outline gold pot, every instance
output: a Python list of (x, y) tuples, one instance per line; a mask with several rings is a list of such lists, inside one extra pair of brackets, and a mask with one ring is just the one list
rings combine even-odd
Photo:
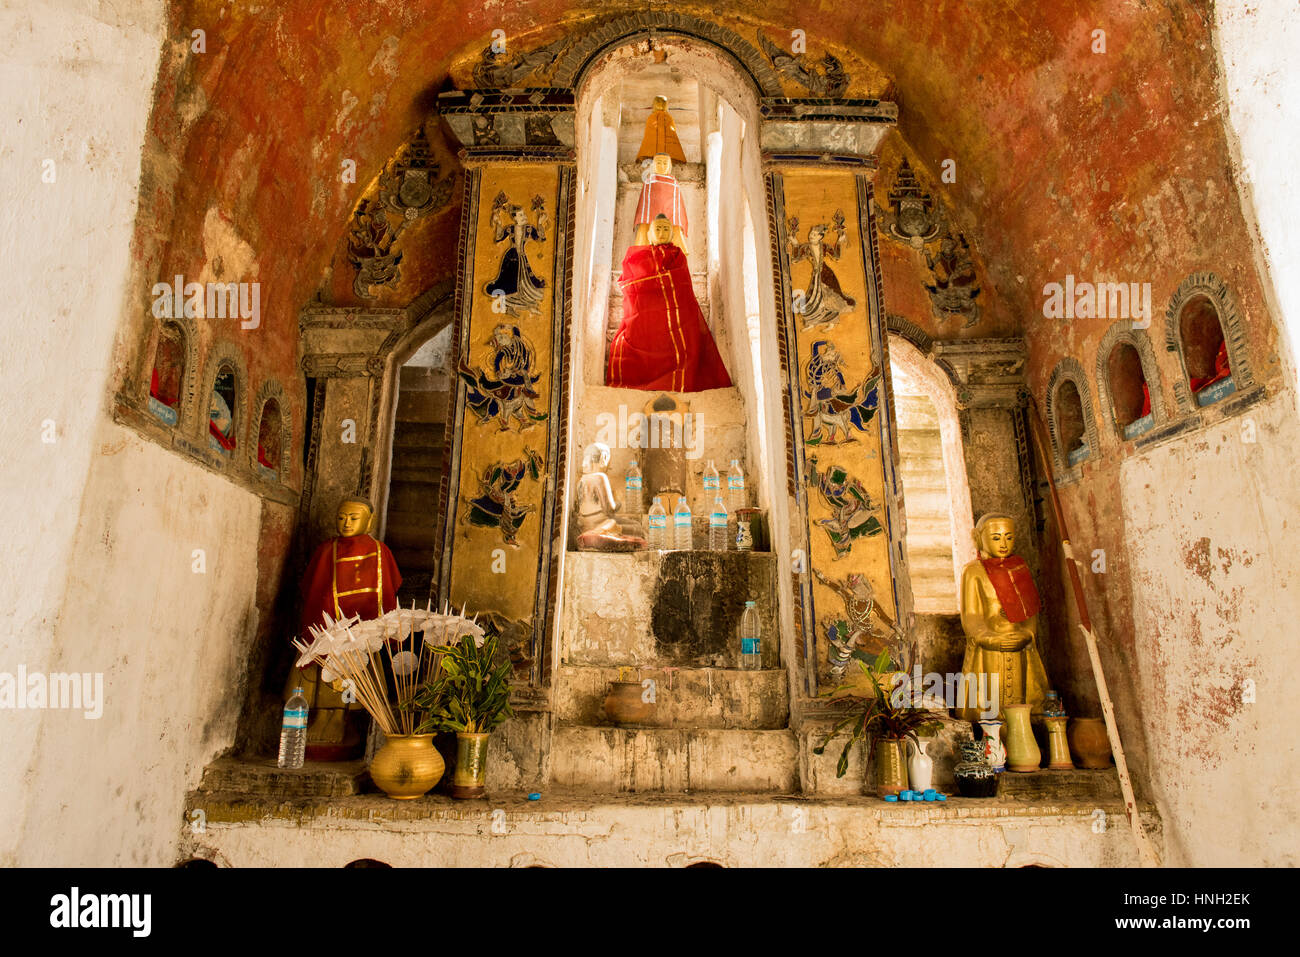
[(908, 779), (905, 758), (904, 739), (882, 739), (877, 740), (875, 744), (875, 758), (876, 792), (877, 796), (896, 795), (908, 787)]
[(1069, 744), (1082, 767), (1088, 769), (1108, 769), (1111, 765), (1111, 750), (1108, 735), (1103, 718), (1074, 718), (1070, 723), (1068, 734)]
[(445, 770), (444, 761), (432, 743), (433, 734), (388, 735), (385, 745), (371, 758), (370, 775), (375, 784), (391, 798), (405, 800), (421, 797), (436, 785)]
[(604, 712), (608, 719), (618, 725), (641, 725), (650, 722), (656, 711), (656, 701), (644, 701), (645, 692), (640, 681), (616, 681), (609, 682), (609, 692), (604, 701)]
[(457, 732), (457, 761), (453, 776), (452, 797), (464, 799), (485, 797), (485, 770), (489, 733), (467, 733)]

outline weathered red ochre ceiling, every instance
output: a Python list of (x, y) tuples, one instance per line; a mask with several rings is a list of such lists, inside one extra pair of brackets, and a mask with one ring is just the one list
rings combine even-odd
[[(1001, 0), (904, 0), (892, 3), (777, 0), (763, 3), (648, 4), (713, 19), (753, 40), (760, 29), (778, 43), (802, 28), (811, 54), (836, 53), (855, 80), (848, 95), (893, 97), (900, 105), (899, 129), (882, 150), (882, 180), (906, 154), (974, 246), (993, 312), (983, 335), (1026, 331), (1037, 356), (1033, 376), (1042, 384), (1056, 355), (1078, 351), (1102, 334), (1107, 321), (1062, 323), (1042, 318), (1042, 286), (1067, 274), (1153, 283), (1157, 316), (1177, 284), (1190, 272), (1211, 268), (1234, 285), (1247, 311), (1263, 311), (1220, 118), (1208, 4), (1158, 0), (1033, 4)], [(647, 4), (534, 2), (451, 3), (408, 0), (350, 3), (291, 0), (260, 6), (197, 1), (174, 3), (146, 146), (136, 248), (141, 302), (156, 277), (198, 272), (213, 260), (212, 214), (253, 250), (263, 295), (264, 337), (249, 357), (253, 373), (291, 374), (299, 308), (315, 297), (345, 302), (352, 272), (340, 254), (350, 213), (370, 181), (429, 113), (452, 68), (485, 48), (495, 28), (523, 47), (547, 43), (585, 18), (646, 9)], [(405, 305), (421, 289), (454, 271), (459, 191), (452, 206), (407, 233), (402, 247), (432, 250), (439, 276), (415, 270), (381, 305)], [(892, 288), (886, 272), (886, 307), (925, 302), (912, 290)], [(938, 183), (944, 159), (956, 160), (956, 183)], [(344, 182), (339, 172), (344, 159), (356, 160), (356, 183)], [(194, 28), (206, 32), (206, 53), (189, 49)], [(456, 163), (444, 144), (434, 143), (445, 172)], [(1094, 30), (1105, 30), (1105, 53), (1094, 52)]]

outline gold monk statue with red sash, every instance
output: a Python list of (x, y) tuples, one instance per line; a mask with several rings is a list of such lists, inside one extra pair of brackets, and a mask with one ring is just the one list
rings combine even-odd
[(608, 386), (654, 391), (693, 392), (729, 387), (733, 384), (696, 300), (686, 256), (672, 241), (673, 227), (667, 217), (659, 215), (651, 226), (650, 245), (630, 247), (625, 256), (619, 281), (623, 291), (623, 318), (610, 347), (606, 379)]
[[(974, 721), (1001, 711), (1007, 704), (1031, 704), (1031, 715), (1041, 715), (1048, 682), (1036, 642), (1040, 597), (1025, 559), (1013, 553), (1015, 538), (1014, 521), (1005, 514), (993, 513), (982, 516), (974, 529), (979, 557), (967, 565), (962, 575), (961, 622), (967, 639), (963, 663), (967, 700), (957, 712), (962, 719)], [(978, 700), (972, 700), (977, 689), (988, 689), (990, 699), (996, 690), (996, 710), (983, 708)]]
[[(368, 535), (373, 518), (373, 507), (364, 498), (348, 498), (339, 504), (336, 514), (338, 536), (321, 544), (312, 555), (302, 581), (303, 608), (300, 623), (302, 637), (309, 637), (311, 626), (323, 627), (325, 614), (336, 620), (358, 615), (362, 620), (375, 619), (397, 607), (397, 593), (402, 581), (395, 559), (387, 546)], [(318, 664), (290, 672), (289, 683), (303, 686), (310, 710), (306, 752), (307, 760), (345, 760), (359, 756), (365, 742), (362, 733), (363, 710), (340, 680), (322, 681)]]

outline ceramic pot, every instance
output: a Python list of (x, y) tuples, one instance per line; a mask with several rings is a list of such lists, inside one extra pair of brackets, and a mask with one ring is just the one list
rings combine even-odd
[(986, 761), (995, 772), (1000, 773), (1006, 770), (1006, 750), (1000, 739), (1003, 722), (996, 719), (985, 719), (978, 722), (983, 732), (982, 742), (984, 746), (984, 753)]
[(1076, 718), (1071, 721), (1068, 735), (1070, 747), (1082, 768), (1091, 769), (1105, 769), (1111, 767), (1111, 751), (1108, 737), (1103, 718)]
[(1044, 715), (1044, 722), (1047, 728), (1049, 753), (1049, 763), (1047, 767), (1054, 770), (1072, 770), (1074, 766), (1071, 760), (1066, 735), (1066, 717), (1062, 715)]
[(1035, 739), (1031, 725), (1031, 704), (1011, 704), (1005, 706), (1007, 769), (1013, 772), (1031, 772), (1038, 771), (1041, 763), (1041, 751)]
[(875, 756), (876, 791), (877, 796), (896, 795), (908, 787), (907, 769), (904, 757), (904, 739), (885, 739), (876, 740), (874, 752)]
[(910, 755), (908, 763), (908, 778), (911, 789), (922, 792), (933, 787), (933, 759), (927, 755), (926, 749), (931, 742), (925, 738), (921, 738), (914, 742), (909, 739), (908, 744)]
[(453, 776), (452, 797), (462, 799), (479, 798), (485, 796), (485, 770), (489, 733), (467, 733), (457, 732), (457, 763)]
[(444, 760), (434, 746), (432, 734), (388, 736), (384, 745), (371, 759), (369, 771), (373, 782), (391, 798), (405, 800), (421, 797), (439, 781), (445, 770)]
[(604, 702), (604, 711), (607, 718), (618, 725), (644, 725), (651, 721), (656, 712), (656, 701), (644, 701), (644, 691), (641, 681), (616, 681), (609, 682), (610, 689)]
[(964, 797), (981, 798), (995, 797), (998, 789), (999, 777), (988, 763), (985, 754), (984, 741), (967, 740), (961, 747), (962, 760), (954, 767), (954, 778), (960, 795)]

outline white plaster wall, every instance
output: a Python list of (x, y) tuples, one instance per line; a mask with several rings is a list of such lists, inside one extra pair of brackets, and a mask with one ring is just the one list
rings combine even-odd
[[(1121, 474), (1124, 522), (1129, 536), (1138, 691), (1146, 734), (1151, 781), (1164, 818), (1169, 864), (1199, 866), (1300, 865), (1300, 766), (1295, 747), (1295, 728), (1300, 725), (1300, 700), (1293, 691), (1300, 660), (1296, 623), (1300, 618), (1300, 567), (1297, 563), (1296, 531), (1300, 526), (1300, 485), (1294, 476), (1300, 433), (1290, 396), (1282, 395), (1177, 444), (1165, 445), (1125, 461)], [(1256, 441), (1242, 441), (1248, 427), (1253, 427)]]
[[(0, 304), (0, 446), (5, 452), (0, 484), (7, 508), (0, 593), (7, 620), (0, 637), (0, 671), (49, 670), (89, 463), (104, 438), (100, 433), (112, 342), (120, 323), (129, 271), (131, 233), (135, 220), (141, 147), (164, 33), (163, 0), (117, 0), (112, 4), (73, 0), (0, 5), (0, 107), (6, 139), (0, 154), (0, 261), (5, 262), (6, 290)], [(32, 759), (41, 722), (57, 716), (3, 710), (0, 721), (0, 865), (14, 862), (33, 792), (23, 774)], [(71, 781), (35, 802), (47, 808), (83, 782)], [(54, 160), (55, 183), (41, 182), (46, 159)], [(44, 421), (52, 420), (55, 442), (41, 442)], [(45, 863), (44, 858), (28, 856), (21, 863)]]
[[(97, 721), (64, 711), (46, 712), (25, 784), (31, 795), (17, 856), (21, 864), (168, 866), (176, 862), (176, 843), (186, 791), (197, 786), (203, 767), (232, 744), (243, 694), (247, 651), (256, 632), (257, 552), (261, 507), (258, 497), (113, 423), (103, 423), (94, 451), (61, 614), (54, 629), (49, 667), (53, 671), (101, 672), (104, 676), (104, 713)], [(202, 549), (203, 571), (196, 567), (194, 550)]]

